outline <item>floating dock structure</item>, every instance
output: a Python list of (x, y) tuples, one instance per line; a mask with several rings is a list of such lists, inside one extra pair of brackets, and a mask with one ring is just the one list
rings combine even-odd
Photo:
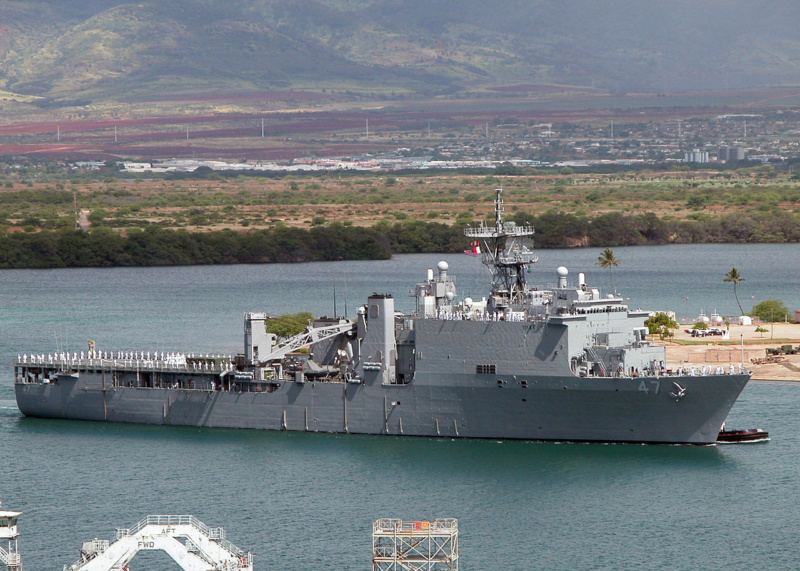
[(443, 518), (432, 521), (405, 521), (401, 519), (385, 518), (373, 522), (373, 571), (458, 571), (458, 520), (453, 518)]
[[(0, 560), (5, 565), (9, 571), (23, 571), (22, 560), (17, 548), (17, 538), (19, 535), (18, 525), (17, 521), (22, 512), (4, 510), (0, 509)], [(7, 541), (6, 546), (2, 545)]]
[(211, 528), (192, 515), (150, 515), (138, 522), (132, 529), (116, 529), (116, 540), (113, 544), (106, 540), (95, 539), (84, 543), (80, 553), (80, 559), (71, 565), (64, 565), (64, 571), (122, 571), (127, 569), (131, 560), (142, 550), (163, 550), (185, 571), (252, 571), (252, 553), (246, 553), (227, 540), (223, 527)]

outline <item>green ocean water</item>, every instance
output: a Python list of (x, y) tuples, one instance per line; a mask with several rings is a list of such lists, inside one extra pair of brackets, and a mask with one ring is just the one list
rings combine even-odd
[[(57, 345), (80, 351), (91, 338), (102, 348), (140, 350), (170, 349), (235, 352), (242, 346), (242, 316), (247, 310), (332, 312), (332, 290), (335, 283), (340, 314), (347, 300), (349, 315), (372, 292), (394, 292), (401, 307), (412, 307), (405, 293), (443, 256), (401, 256), (391, 261), (269, 266), (94, 270), (0, 271), (0, 466), (0, 497), (4, 508), (22, 510), (20, 548), (27, 571), (57, 569), (76, 560), (81, 543), (96, 537), (112, 539), (116, 527), (129, 527), (147, 514), (192, 514), (212, 526), (225, 526), (230, 541), (255, 554), (256, 570), (371, 569), (371, 522), (380, 517), (419, 519), (454, 516), (460, 520), (461, 570), (592, 569), (792, 569), (800, 567), (797, 543), (800, 384), (751, 382), (729, 416), (730, 427), (763, 427), (773, 434), (770, 443), (711, 447), (566, 444), (326, 435), (55, 421), (21, 418), (13, 400), (11, 360), (18, 352), (53, 351)], [(635, 307), (685, 303), (686, 290), (692, 288), (691, 302), (704, 296), (723, 313), (736, 310), (732, 293), (721, 277), (734, 264), (742, 271), (758, 298), (779, 297), (800, 308), (796, 265), (784, 263), (797, 246), (705, 247), (615, 249), (623, 261), (614, 282)], [(604, 287), (608, 276), (593, 265), (598, 251), (539, 252), (543, 284), (554, 281), (554, 267), (563, 263)], [(448, 257), (462, 294), (478, 296), (485, 291), (487, 275), (472, 257)], [(150, 554), (133, 559), (133, 570), (178, 568), (165, 557)]]
[[(380, 517), (423, 519), (448, 516), (460, 519), (461, 569), (794, 569), (800, 564), (796, 547), (798, 426), (799, 387), (783, 383), (755, 383), (747, 388), (731, 420), (737, 426), (764, 426), (772, 432), (771, 443), (702, 447), (565, 444), (351, 436), (106, 424), (20, 418), (10, 401), (0, 402), (0, 457), (4, 470), (1, 492), (5, 507), (22, 511), (20, 547), (27, 570), (56, 569), (75, 560), (81, 543), (96, 537), (112, 539), (115, 527), (129, 527), (147, 514), (194, 514), (209, 525), (225, 527), (232, 542), (256, 554), (256, 569), (370, 569), (371, 521)], [(155, 558), (147, 568), (134, 558), (133, 569), (178, 568), (168, 560)]]

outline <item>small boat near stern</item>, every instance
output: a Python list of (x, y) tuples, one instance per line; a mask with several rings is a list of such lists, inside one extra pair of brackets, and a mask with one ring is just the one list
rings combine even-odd
[(719, 432), (717, 440), (717, 444), (742, 443), (748, 443), (765, 442), (770, 440), (769, 432), (762, 429), (742, 429), (738, 430), (734, 429), (730, 430), (724, 429)]

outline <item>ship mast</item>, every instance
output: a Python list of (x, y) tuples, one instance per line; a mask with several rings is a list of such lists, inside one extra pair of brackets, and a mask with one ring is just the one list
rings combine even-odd
[(534, 230), (530, 225), (518, 226), (513, 222), (504, 222), (502, 216), (503, 212), (502, 189), (496, 189), (495, 210), (495, 227), (485, 226), (482, 222), (479, 227), (465, 228), (465, 237), (481, 239), (484, 247), (483, 262), (492, 274), (492, 295), (499, 298), (509, 305), (518, 305), (524, 303), (524, 294), (528, 291), (525, 274), (527, 266), (539, 260), (532, 250), (532, 237)]

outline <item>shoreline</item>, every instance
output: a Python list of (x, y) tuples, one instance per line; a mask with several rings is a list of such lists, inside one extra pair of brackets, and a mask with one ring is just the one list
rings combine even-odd
[[(686, 367), (719, 366), (727, 367), (731, 364), (737, 365), (743, 361), (748, 368), (754, 372), (751, 380), (770, 382), (776, 381), (800, 382), (800, 353), (793, 355), (781, 355), (781, 362), (754, 364), (752, 359), (765, 359), (767, 348), (790, 344), (796, 349), (800, 344), (800, 324), (783, 323), (763, 324), (769, 331), (763, 334), (755, 332), (756, 325), (747, 326), (729, 325), (729, 338), (723, 345), (721, 337), (707, 337), (705, 342), (699, 342), (684, 331), (688, 327), (684, 325), (680, 330), (676, 330), (673, 340), (656, 343), (667, 347), (667, 368)], [(681, 344), (674, 341), (695, 341), (696, 344)]]

